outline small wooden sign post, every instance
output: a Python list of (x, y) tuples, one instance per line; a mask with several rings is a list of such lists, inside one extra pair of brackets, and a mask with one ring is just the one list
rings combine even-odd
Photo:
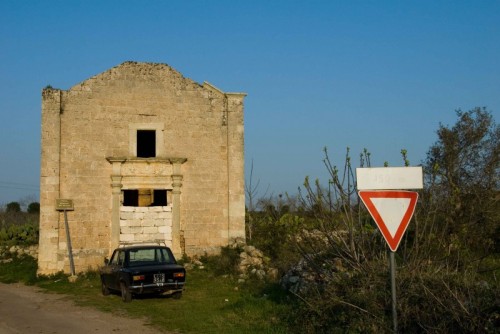
[(75, 274), (75, 270), (72, 252), (72, 246), (71, 242), (69, 226), (67, 216), (67, 211), (72, 211), (74, 210), (73, 201), (70, 199), (57, 199), (56, 202), (56, 210), (59, 211), (63, 211), (64, 213), (65, 228), (66, 232), (67, 246), (69, 258), (71, 275), (74, 276)]

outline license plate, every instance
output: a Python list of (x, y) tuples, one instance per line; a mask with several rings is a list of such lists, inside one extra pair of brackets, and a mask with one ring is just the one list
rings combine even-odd
[(156, 283), (164, 283), (165, 281), (165, 274), (161, 273), (163, 274), (154, 274), (154, 277), (153, 282)]

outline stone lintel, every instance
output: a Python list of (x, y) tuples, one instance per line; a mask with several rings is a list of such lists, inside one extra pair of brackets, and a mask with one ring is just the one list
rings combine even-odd
[(110, 163), (124, 163), (128, 162), (145, 163), (163, 163), (178, 164), (182, 164), (186, 162), (188, 158), (167, 157), (163, 158), (163, 157), (148, 158), (126, 157), (106, 157), (106, 160)]

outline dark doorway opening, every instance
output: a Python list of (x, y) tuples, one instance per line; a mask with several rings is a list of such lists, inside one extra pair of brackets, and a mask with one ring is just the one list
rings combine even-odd
[(123, 206), (143, 207), (152, 206), (168, 206), (168, 197), (166, 189), (124, 189), (123, 192)]
[(167, 204), (167, 191), (163, 189), (155, 189), (154, 192), (154, 197), (153, 195), (154, 200), (152, 204), (152, 206), (166, 206)]
[(139, 193), (137, 189), (132, 189), (134, 190), (123, 190), (123, 206), (134, 206), (134, 207), (138, 206)]

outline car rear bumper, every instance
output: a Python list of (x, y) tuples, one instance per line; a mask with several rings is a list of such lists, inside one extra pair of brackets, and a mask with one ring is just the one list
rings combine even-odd
[(133, 285), (129, 286), (129, 290), (133, 293), (141, 294), (144, 293), (162, 292), (171, 291), (173, 292), (178, 291), (183, 291), (185, 282), (174, 282), (172, 283), (161, 283)]

